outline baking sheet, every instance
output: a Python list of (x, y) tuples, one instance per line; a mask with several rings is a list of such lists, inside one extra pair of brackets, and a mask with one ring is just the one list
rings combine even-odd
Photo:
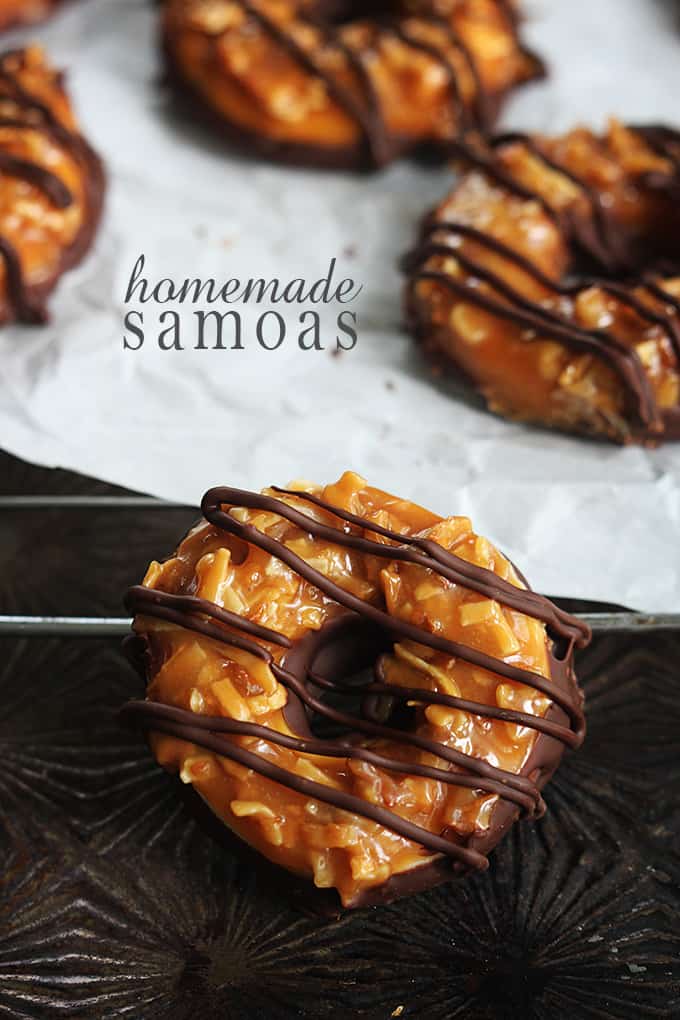
[[(372, 178), (284, 169), (237, 157), (202, 127), (173, 108), (158, 83), (155, 5), (133, 0), (82, 0), (67, 6), (49, 25), (13, 34), (8, 44), (30, 39), (45, 41), (54, 60), (66, 68), (84, 130), (105, 158), (111, 178), (107, 214), (95, 250), (79, 269), (64, 278), (52, 303), (52, 323), (42, 330), (11, 326), (0, 333), (0, 445), (40, 464), (65, 466), (161, 496), (195, 502), (209, 485), (225, 482), (251, 488), (302, 476), (328, 482), (349, 466), (379, 485), (416, 499), (442, 513), (466, 513), (522, 567), (537, 588), (556, 594), (621, 602), (645, 610), (680, 610), (680, 444), (655, 451), (625, 450), (506, 423), (461, 399), (449, 385), (435, 383), (402, 329), (397, 256), (411, 244), (418, 218), (451, 185), (450, 171), (402, 163)], [(523, 91), (506, 110), (507, 127), (561, 131), (579, 119), (600, 127), (611, 112), (629, 121), (676, 121), (680, 90), (680, 31), (676, 4), (659, 0), (532, 0), (526, 36), (551, 63), (551, 80)], [(317, 279), (335, 257), (338, 277), (351, 276), (364, 288), (355, 303), (359, 334), (355, 349), (333, 357), (336, 306), (323, 309), (325, 350), (302, 352), (296, 346), (297, 306), (286, 310), (287, 339), (276, 352), (258, 348), (253, 310), (245, 309), (244, 351), (195, 350), (191, 310), (185, 310), (186, 350), (160, 351), (149, 329), (141, 351), (123, 350), (125, 291), (133, 265), (143, 251), (149, 277)], [(159, 311), (146, 306), (150, 323)]]
[[(141, 694), (141, 681), (126, 661), (118, 641), (1, 637), (0, 732), (4, 766), (0, 794), (0, 914), (0, 1014), (13, 1020), (297, 1020), (470, 1020), (594, 1020), (677, 1020), (680, 1012), (680, 687), (680, 633), (600, 636), (578, 656), (578, 675), (586, 693), (589, 737), (577, 754), (567, 754), (545, 793), (549, 811), (537, 822), (518, 822), (494, 853), (489, 871), (375, 910), (350, 912), (339, 921), (309, 914), (312, 902), (292, 877), (256, 864), (253, 854), (237, 850), (211, 812), (201, 812), (188, 787), (159, 767), (138, 733), (120, 727), (117, 714), (123, 701)], [(42, 534), (38, 512), (0, 516), (3, 603), (33, 613), (117, 612), (120, 592), (190, 516), (184, 511), (148, 510), (135, 522), (134, 511), (60, 507)], [(0, 487), (9, 494), (102, 492), (89, 478), (31, 468), (0, 453)], [(44, 540), (29, 572), (15, 550), (34, 548), (38, 533)], [(73, 555), (85, 545), (89, 551), (88, 571), (79, 570)]]

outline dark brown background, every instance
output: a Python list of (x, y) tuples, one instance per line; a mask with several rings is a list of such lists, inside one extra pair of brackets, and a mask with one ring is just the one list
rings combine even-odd
[[(116, 641), (0, 638), (0, 1017), (46, 1019), (62, 1017), (204, 1020), (350, 1017), (491, 1020), (680, 1017), (680, 633), (657, 637), (598, 640), (579, 662), (588, 697), (589, 735), (583, 751), (568, 757), (546, 795), (550, 812), (539, 824), (519, 824), (496, 852), (489, 873), (388, 907), (326, 922), (302, 912), (203, 832), (179, 795), (178, 784), (155, 767), (141, 739), (119, 728), (114, 714), (122, 701), (142, 692)], [(169, 552), (195, 515), (187, 510), (64, 509), (0, 511), (0, 613), (122, 614), (121, 593), (140, 578), (149, 559)], [(73, 474), (36, 468), (0, 453), (0, 494), (118, 494), (122, 491)]]

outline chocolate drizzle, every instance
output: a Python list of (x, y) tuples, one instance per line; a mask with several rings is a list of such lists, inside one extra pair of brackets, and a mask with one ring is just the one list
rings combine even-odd
[(73, 203), (73, 196), (61, 179), (40, 165), (12, 156), (8, 153), (0, 152), (0, 174), (22, 178), (43, 192), (56, 208), (63, 209), (67, 208)]
[[(588, 628), (537, 593), (518, 588), (489, 571), (470, 563), (424, 537), (404, 536), (326, 502), (313, 494), (274, 488), (277, 493), (315, 506), (332, 520), (327, 524), (275, 497), (222, 486), (208, 491), (202, 502), (202, 514), (213, 526), (282, 561), (344, 610), (294, 644), (283, 635), (194, 596), (171, 594), (138, 585), (129, 591), (125, 604), (136, 616), (158, 618), (247, 651), (268, 664), (274, 677), (288, 690), (285, 718), (294, 737), (261, 725), (220, 717), (209, 717), (150, 701), (129, 703), (123, 710), (124, 719), (141, 727), (174, 735), (238, 762), (294, 791), (368, 818), (464, 868), (485, 868), (487, 858), (477, 849), (416, 826), (386, 808), (287, 771), (233, 742), (231, 736), (249, 736), (305, 754), (362, 760), (389, 771), (428, 778), (498, 796), (515, 810), (534, 817), (544, 810), (538, 775), (512, 773), (405, 728), (378, 720), (373, 710), (376, 700), (444, 705), (485, 718), (500, 720), (536, 730), (539, 740), (550, 739), (556, 746), (579, 747), (585, 730), (582, 702), (571, 667), (573, 648), (588, 643)], [(546, 623), (550, 640), (550, 679), (397, 618), (344, 590), (295, 554), (288, 546), (231, 515), (230, 507), (265, 511), (285, 519), (310, 536), (380, 559), (413, 564)], [(543, 692), (553, 705), (544, 718), (416, 688), (405, 688), (384, 682), (383, 657), (395, 639), (409, 639)], [(380, 754), (357, 743), (359, 733), (424, 750), (449, 765), (448, 769), (417, 764)], [(312, 734), (309, 719), (314, 712), (348, 731), (345, 737), (321, 741)], [(359, 699), (362, 707), (356, 715), (328, 705), (314, 692), (324, 689)], [(376, 680), (358, 685), (343, 682), (349, 667), (375, 666)], [(278, 662), (263, 641), (286, 649)], [(373, 540), (367, 532), (390, 542)]]
[(443, 32), (450, 46), (457, 51), (465, 65), (474, 84), (474, 91), (472, 105), (467, 104), (462, 92), (457, 71), (442, 48), (433, 43), (417, 38), (409, 29), (409, 20), (385, 19), (381, 23), (405, 44), (426, 54), (442, 66), (447, 76), (451, 98), (453, 122), (458, 124), (461, 136), (466, 130), (478, 129), (483, 131), (489, 129), (493, 121), (493, 113), (489, 97), (482, 80), (473, 55), (451, 23), (442, 17), (433, 15), (430, 20)]
[[(290, 24), (282, 22), (264, 12), (255, 0), (235, 0), (249, 21), (257, 25), (306, 73), (322, 82), (328, 94), (360, 129), (364, 163), (374, 167), (383, 166), (412, 144), (391, 135), (383, 109), (376, 80), (371, 68), (381, 38), (391, 35), (414, 51), (425, 54), (442, 67), (447, 75), (451, 107), (451, 118), (460, 139), (467, 130), (487, 131), (493, 122), (500, 97), (486, 89), (475, 54), (453, 25), (453, 18), (428, 9), (409, 9), (408, 5), (380, 3), (361, 5), (344, 0), (339, 3), (319, 4), (297, 17), (296, 25), (308, 24), (321, 33), (321, 48), (341, 52), (357, 87), (347, 87), (328, 63), (319, 58), (319, 53), (301, 43)], [(495, 0), (518, 50), (534, 67), (527, 77), (543, 75), (543, 64), (521, 45), (518, 22), (506, 0)], [(351, 18), (359, 18), (374, 39), (364, 47), (356, 46), (347, 40), (343, 27)], [(460, 81), (460, 71), (450, 59), (449, 48), (457, 52), (473, 86), (471, 97), (466, 97)], [(413, 29), (418, 22), (439, 29), (443, 42), (420, 38)], [(191, 28), (210, 39), (216, 48), (222, 32), (196, 28), (193, 23)], [(446, 149), (452, 139), (441, 138), (430, 140)], [(166, 49), (172, 62), (171, 45), (166, 37)]]
[[(647, 437), (673, 436), (680, 423), (680, 409), (663, 409), (658, 406), (649, 377), (636, 351), (607, 329), (582, 327), (563, 313), (527, 296), (481, 262), (448, 242), (448, 238), (466, 238), (516, 266), (556, 296), (574, 297), (585, 288), (597, 287), (633, 311), (641, 319), (659, 327), (666, 333), (680, 369), (680, 302), (665, 291), (653, 274), (631, 274), (629, 260), (620, 234), (608, 218), (597, 189), (545, 153), (534, 139), (519, 133), (498, 135), (483, 152), (463, 142), (456, 147), (464, 163), (475, 167), (514, 196), (538, 203), (574, 248), (581, 248), (608, 273), (622, 276), (626, 282), (616, 282), (606, 276), (582, 275), (563, 281), (549, 277), (527, 257), (488, 233), (454, 221), (430, 217), (425, 224), (420, 245), (404, 259), (410, 300), (419, 281), (430, 280), (445, 287), (457, 297), (538, 336), (554, 339), (573, 351), (590, 353), (609, 364), (623, 386), (627, 412), (639, 433)], [(581, 190), (590, 212), (584, 216), (567, 215), (553, 208), (541, 193), (520, 183), (499, 160), (499, 152), (508, 144), (522, 144), (533, 156)], [(437, 256), (454, 258), (471, 278), (487, 283), (492, 290), (486, 292), (441, 270), (428, 267), (430, 258)], [(675, 148), (680, 142), (675, 132), (653, 129), (654, 152), (666, 156), (675, 168), (680, 164)], [(635, 287), (646, 291), (660, 307), (652, 308), (632, 292)], [(652, 129), (636, 128), (641, 137), (648, 141)]]
[[(21, 85), (20, 73), (25, 67), (25, 51), (13, 50), (0, 55), (0, 111), (7, 103), (12, 109), (11, 115), (0, 115), (0, 129), (41, 133), (67, 152), (80, 166), (83, 177), (83, 222), (75, 238), (63, 252), (58, 268), (51, 278), (36, 285), (30, 284), (24, 276), (20, 254), (9, 238), (0, 236), (0, 256), (4, 260), (8, 304), (17, 320), (27, 323), (43, 323), (47, 318), (45, 299), (59, 275), (77, 262), (88, 247), (96, 227), (101, 209), (104, 183), (102, 166), (96, 155), (81, 135), (65, 126), (46, 103)], [(0, 175), (22, 179), (41, 192), (56, 209), (65, 210), (74, 204), (74, 196), (61, 178), (42, 165), (2, 150), (3, 143), (0, 139)], [(55, 91), (61, 88), (57, 77), (54, 85)]]
[(516, 143), (523, 145), (532, 156), (551, 170), (563, 176), (579, 189), (590, 205), (591, 219), (585, 223), (585, 231), (579, 229), (582, 224), (573, 220), (565, 224), (549, 205), (543, 206), (560, 222), (574, 233), (575, 242), (583, 246), (586, 252), (609, 271), (615, 271), (621, 253), (615, 245), (615, 237), (609, 229), (608, 221), (601, 200), (600, 193), (583, 178), (564, 165), (551, 158), (530, 135), (518, 132), (508, 132), (496, 135), (492, 142), (493, 149), (500, 149), (506, 145)]
[[(369, 74), (359, 55), (344, 43), (340, 47), (362, 85), (365, 95), (364, 103), (358, 102), (350, 91), (341, 84), (335, 78), (312, 53), (298, 43), (292, 33), (288, 32), (273, 19), (267, 16), (251, 0), (238, 0), (239, 4), (248, 17), (256, 22), (308, 73), (322, 80), (329, 94), (351, 119), (355, 120), (360, 127), (372, 158), (379, 164), (387, 158), (387, 138), (384, 120), (381, 114), (378, 97)], [(326, 27), (324, 33), (327, 43), (336, 43), (330, 28)]]

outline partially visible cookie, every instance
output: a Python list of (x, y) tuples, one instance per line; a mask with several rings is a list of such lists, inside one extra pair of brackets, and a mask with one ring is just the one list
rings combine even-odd
[(44, 322), (47, 317), (45, 302), (63, 272), (75, 265), (89, 248), (100, 218), (105, 184), (103, 168), (99, 157), (81, 135), (68, 97), (64, 89), (62, 74), (50, 67), (41, 48), (33, 46), (0, 55), (0, 278), (0, 322), (15, 320), (28, 323)]
[(427, 219), (418, 248), (408, 259), (407, 315), (414, 333), (436, 365), (471, 380), (493, 411), (513, 419), (606, 438), (616, 442), (653, 444), (680, 439), (680, 261), (678, 203), (680, 188), (680, 133), (664, 127), (627, 127), (614, 120), (602, 136), (580, 127), (562, 136), (499, 135), (482, 146), (467, 146), (461, 153), (463, 172), (454, 190)]
[(543, 64), (522, 45), (514, 3), (502, 0), (371, 0), (361, 4), (348, 0), (166, 0), (163, 11), (163, 42), (171, 79), (219, 123), (219, 130), (230, 139), (275, 160), (333, 167), (379, 167), (411, 151), (428, 147), (444, 157), (451, 140), (470, 129), (485, 130), (491, 125), (503, 99), (514, 87), (543, 74)]

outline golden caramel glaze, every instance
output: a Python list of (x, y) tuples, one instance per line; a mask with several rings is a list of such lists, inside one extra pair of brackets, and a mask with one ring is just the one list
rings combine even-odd
[(0, 321), (15, 319), (28, 322), (45, 321), (44, 300), (63, 271), (76, 263), (87, 249), (97, 226), (101, 208), (104, 183), (100, 160), (81, 136), (60, 72), (50, 67), (42, 50), (37, 45), (0, 55), (0, 174), (2, 178), (0, 203)]
[(581, 127), (560, 138), (508, 136), (489, 148), (467, 152), (461, 181), (427, 221), (422, 245), (407, 261), (409, 272), (407, 307), (411, 325), (438, 366), (454, 368), (475, 384), (492, 410), (513, 419), (601, 436), (619, 442), (651, 442), (680, 437), (680, 276), (672, 271), (678, 255), (680, 144), (674, 134), (663, 129), (629, 129), (613, 121), (603, 137)]
[(514, 7), (503, 0), (418, 0), (377, 5), (307, 3), (296, 0), (167, 0), (162, 18), (165, 50), (174, 75), (241, 139), (277, 158), (332, 165), (382, 165), (401, 153), (425, 144), (444, 145), (467, 128), (487, 126), (504, 95), (513, 87), (542, 74), (542, 65), (519, 44)]
[(19, 25), (25, 25), (34, 24), (44, 20), (52, 13), (61, 2), (61, 0), (0, 0), (0, 31)]
[[(151, 733), (151, 743), (158, 762), (193, 786), (225, 824), (266, 857), (324, 888), (336, 887), (344, 904), (355, 902), (362, 892), (429, 863), (433, 855), (422, 846), (373, 821), (290, 790), (248, 768), (175, 736)], [(314, 537), (275, 513), (235, 507), (228, 513), (290, 549), (340, 587), (393, 616), (551, 679), (550, 644), (544, 623), (449, 581), (421, 566), (358, 552)], [(144, 587), (176, 595), (197, 596), (286, 637), (294, 645), (347, 611), (270, 553), (204, 521), (195, 526), (168, 561), (149, 565)], [(264, 661), (229, 643), (229, 630), (219, 642), (169, 621), (137, 614), (133, 627), (147, 645), (148, 699), (194, 713), (257, 723), (284, 734), (293, 733), (285, 713), (289, 692)], [(380, 768), (363, 761), (299, 753), (254, 736), (230, 736), (230, 740), (298, 775), (388, 809), (430, 831), (460, 843), (488, 832), (499, 796)], [(293, 487), (404, 536), (420, 535), (521, 590), (526, 588), (510, 562), (463, 517), (441, 518), (413, 503), (371, 487), (358, 475), (348, 472), (326, 488), (299, 482)], [(437, 692), (544, 717), (552, 701), (543, 693), (410, 640), (398, 640), (382, 661), (386, 684)], [(525, 766), (537, 738), (533, 729), (441, 705), (414, 705), (416, 733), (518, 775)], [(456, 769), (437, 757), (409, 744), (355, 734), (351, 741), (401, 761)], [(322, 522), (338, 525), (337, 517), (295, 496), (264, 490)], [(278, 644), (262, 642), (278, 665), (288, 653)]]

